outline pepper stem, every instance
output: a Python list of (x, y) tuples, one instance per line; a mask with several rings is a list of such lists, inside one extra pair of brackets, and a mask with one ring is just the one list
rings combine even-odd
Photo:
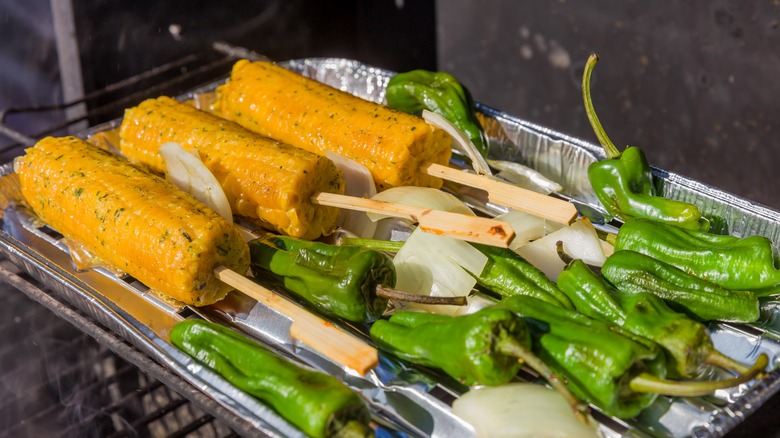
[(434, 305), (446, 305), (463, 306), (467, 304), (467, 297), (463, 296), (432, 296), (409, 293), (386, 287), (382, 285), (376, 285), (376, 294), (377, 296), (398, 301), (410, 302), (414, 303)]
[(718, 389), (723, 389), (738, 385), (752, 380), (761, 374), (764, 370), (768, 363), (768, 358), (765, 354), (761, 354), (756, 361), (754, 365), (745, 372), (733, 378), (729, 379), (714, 381), (676, 381), (663, 379), (648, 373), (643, 373), (638, 375), (631, 380), (629, 384), (631, 389), (636, 392), (641, 392), (654, 393), (672, 396), (682, 396), (686, 397), (707, 395)]
[[(747, 373), (751, 368), (728, 357), (716, 350), (712, 349), (709, 354), (705, 359), (705, 363), (712, 365), (741, 374)], [(761, 358), (760, 356), (755, 363), (757, 363)], [(755, 367), (754, 363), (753, 367)]]
[(576, 398), (570, 391), (562, 379), (555, 373), (540, 359), (531, 351), (517, 340), (507, 334), (507, 336), (501, 336), (495, 348), (502, 354), (517, 358), (520, 363), (526, 364), (538, 373), (559, 393), (560, 393), (571, 407), (577, 417), (585, 424), (589, 425), (589, 407)]
[(606, 154), (609, 159), (618, 157), (621, 153), (607, 135), (602, 126), (595, 112), (590, 93), (590, 82), (593, 69), (599, 59), (598, 55), (592, 53), (587, 60), (584, 71), (583, 76), (582, 88), (586, 114), (596, 135)]
[(405, 242), (401, 241), (397, 241), (374, 239), (362, 238), (340, 237), (337, 242), (337, 246), (360, 246), (381, 251), (389, 252), (393, 253), (398, 252)]
[(617, 236), (617, 234), (615, 233), (606, 232), (597, 230), (597, 233), (601, 239), (614, 246), (616, 242)]

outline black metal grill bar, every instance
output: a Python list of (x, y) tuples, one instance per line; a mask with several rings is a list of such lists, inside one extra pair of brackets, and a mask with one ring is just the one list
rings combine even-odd
[[(250, 436), (258, 434), (255, 426), (251, 423), (229, 411), (176, 375), (152, 361), (145, 355), (121, 339), (115, 334), (103, 328), (62, 302), (53, 297), (36, 285), (37, 281), (24, 274), (18, 275), (0, 264), (0, 282), (5, 283), (24, 293), (29, 298), (50, 310), (64, 321), (73, 326), (78, 327), (81, 331), (143, 371), (139, 376), (160, 381), (168, 391), (172, 390), (194, 403), (187, 405), (193, 409), (198, 408), (203, 409), (209, 414), (219, 419), (219, 425), (225, 435), (232, 433), (231, 429), (242, 435)], [(15, 436), (5, 435), (0, 431), (0, 436)], [(111, 431), (103, 434), (108, 435)]]
[[(47, 417), (51, 416), (62, 409), (62, 405), (58, 404), (49, 404), (49, 406), (35, 411), (36, 412), (33, 416), (19, 420), (15, 425), (3, 432), (5, 436), (18, 436), (16, 433), (27, 425), (36, 423)], [(104, 381), (98, 381), (84, 388), (85, 391), (90, 391), (96, 388), (102, 389), (135, 371), (136, 368), (128, 364), (114, 375)], [(60, 435), (66, 435), (71, 432), (77, 427), (81, 429), (97, 416), (106, 414), (119, 409), (122, 406), (118, 403), (104, 408), (94, 414), (84, 418), (80, 422), (66, 428)], [(160, 382), (155, 386), (160, 386)]]
[[(215, 419), (213, 416), (206, 414), (196, 419), (196, 420), (191, 423), (183, 427), (177, 431), (168, 435), (167, 434), (167, 438), (185, 438), (190, 434), (196, 431), (200, 430), (205, 426), (214, 423)], [(235, 431), (231, 431), (224, 437), (227, 438), (238, 437), (239, 435), (234, 432)]]
[[(84, 417), (77, 423), (71, 425), (60, 432), (59, 435), (64, 437), (73, 436), (74, 431), (82, 430), (86, 426), (93, 422), (97, 418), (110, 415), (123, 409), (129, 405), (129, 401), (133, 400), (153, 391), (163, 385), (160, 382), (154, 381), (151, 384), (133, 391), (116, 401)], [(110, 382), (105, 381), (96, 383), (106, 388)], [(130, 370), (135, 372), (136, 368), (131, 366)]]
[[(172, 401), (165, 406), (136, 420), (131, 423), (132, 429), (137, 429), (148, 424), (160, 419), (169, 413), (186, 404), (188, 400), (182, 399), (177, 399)], [(111, 435), (107, 438), (116, 438), (132, 436), (128, 431), (121, 431)]]
[(109, 94), (115, 91), (120, 91), (124, 88), (140, 83), (148, 79), (152, 79), (157, 76), (197, 60), (196, 55), (189, 55), (176, 60), (162, 65), (137, 75), (132, 76), (128, 78), (109, 85), (103, 88), (86, 94), (80, 99), (58, 104), (38, 105), (23, 107), (15, 107), (9, 108), (0, 112), (0, 122), (3, 122), (8, 115), (19, 113), (44, 112), (62, 110), (81, 103), (86, 103)]
[[(107, 115), (137, 103), (145, 98), (158, 96), (166, 90), (210, 73), (212, 77), (214, 72), (225, 67), (235, 61), (231, 58), (220, 58), (212, 62), (199, 66), (171, 79), (160, 81), (153, 85), (128, 94), (109, 103), (89, 110), (85, 115), (69, 119), (62, 123), (53, 125), (42, 131), (28, 136), (9, 127), (3, 120), (4, 113), (22, 113), (25, 109), (6, 110), (0, 114), (0, 133), (16, 141), (2, 149), (0, 153), (21, 146), (31, 146), (37, 139), (65, 129), (77, 123), (91, 119), (101, 119)], [(111, 85), (113, 92), (132, 86), (149, 76), (150, 72), (145, 72)], [(103, 89), (89, 94), (97, 94), (101, 98), (104, 94)], [(82, 102), (73, 102), (67, 104), (63, 104), (63, 108), (75, 104)], [(170, 67), (166, 67), (163, 71), (169, 71)], [(192, 59), (198, 59), (193, 54)], [(46, 108), (40, 111), (52, 109)], [(189, 62), (191, 58), (186, 58)]]
[[(39, 422), (40, 420), (49, 416), (54, 412), (62, 409), (62, 405), (56, 404), (50, 404), (47, 406), (40, 406), (41, 404), (46, 405), (49, 400), (27, 399), (26, 406), (22, 406), (21, 412), (33, 412), (32, 416), (26, 418), (22, 418), (7, 432), (11, 432), (9, 436), (15, 436), (13, 432), (22, 428), (27, 424)], [(104, 389), (109, 385), (134, 372), (136, 368), (126, 363), (125, 366), (119, 369), (117, 373), (105, 380), (91, 383), (78, 389), (81, 391), (93, 391), (96, 389)], [(61, 371), (55, 378), (63, 380), (82, 371), (86, 363), (82, 362), (75, 364), (69, 368)], [(51, 382), (45, 381), (40, 381), (38, 386), (29, 386), (28, 391), (32, 394), (44, 394), (52, 391), (47, 387), (51, 386)], [(8, 400), (4, 406), (0, 406), (0, 415), (4, 415), (14, 407), (18, 408), (20, 406), (11, 406), (14, 402), (18, 403), (18, 401), (12, 400)], [(100, 353), (100, 357), (111, 359), (111, 351), (104, 350)], [(83, 338), (78, 340), (83, 343)]]
[[(34, 345), (28, 344), (31, 339), (20, 339), (16, 342), (5, 345), (0, 352), (0, 368), (4, 373), (11, 374), (17, 373), (20, 369), (30, 365), (17, 353), (21, 350), (35, 347)], [(47, 324), (42, 327), (37, 328), (33, 340), (49, 337), (57, 330), (56, 326)], [(49, 354), (57, 354), (63, 351), (74, 347), (80, 340), (77, 338), (50, 348), (46, 353)]]

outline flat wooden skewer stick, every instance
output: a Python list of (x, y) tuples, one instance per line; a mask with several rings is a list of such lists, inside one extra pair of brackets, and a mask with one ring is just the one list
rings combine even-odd
[(390, 216), (408, 219), (418, 222), (420, 229), (427, 232), (473, 242), (502, 247), (507, 247), (515, 235), (513, 228), (506, 222), (493, 219), (400, 204), (376, 200), (330, 193), (321, 192), (312, 197), (312, 203), (353, 210), (384, 214)]
[(226, 267), (219, 266), (214, 269), (215, 276), (220, 280), (261, 303), (283, 314), (292, 320), (290, 331), (292, 337), (304, 343), (337, 363), (350, 368), (363, 375), (378, 364), (378, 353), (376, 349), (354, 336), (284, 298), (246, 277)]
[(427, 162), (419, 168), (428, 175), (484, 190), (488, 193), (488, 199), (492, 202), (540, 217), (560, 224), (569, 225), (577, 218), (578, 213), (574, 205), (564, 200), (558, 199), (539, 193), (483, 176), (465, 172), (435, 163)]

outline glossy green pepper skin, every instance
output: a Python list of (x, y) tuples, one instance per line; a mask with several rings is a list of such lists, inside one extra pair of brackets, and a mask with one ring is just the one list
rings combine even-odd
[(488, 140), (483, 128), (476, 115), (475, 105), (469, 91), (454, 77), (450, 74), (445, 72), (434, 72), (423, 70), (415, 70), (398, 74), (391, 78), (386, 89), (386, 100), (389, 107), (405, 112), (414, 114), (419, 113), (424, 109), (440, 115), (451, 122), (468, 136), (483, 156), (487, 156), (489, 147)]
[(667, 372), (670, 376), (687, 378), (696, 377), (704, 371), (707, 358), (715, 349), (704, 325), (672, 310), (663, 300), (649, 293), (621, 293), (600, 276), (594, 272), (581, 260), (574, 260), (559, 274), (558, 283), (561, 290), (568, 295), (579, 312), (592, 318), (599, 319), (612, 323), (636, 335), (644, 337), (659, 344), (667, 354)]
[(484, 288), (505, 298), (517, 295), (531, 296), (557, 306), (573, 310), (574, 306), (569, 299), (544, 273), (510, 249), (480, 244), (470, 243), (488, 258), (488, 263), (481, 274), (477, 278), (477, 283)]
[(269, 235), (249, 242), (251, 258), (251, 267), (256, 277), (268, 271), (283, 283), (284, 287), (326, 314), (354, 322), (365, 322), (373, 320), (382, 315), (387, 306), (388, 299), (377, 296), (376, 291), (377, 284), (391, 288), (395, 286), (396, 278), (395, 269), (391, 258), (382, 252), (362, 247), (329, 245), (324, 243), (307, 241), (290, 237)]
[(504, 353), (501, 349), (503, 343), (519, 343), (530, 350), (531, 346), (530, 335), (524, 322), (508, 310), (489, 307), (469, 315), (453, 317), (446, 315), (407, 311), (394, 314), (389, 320), (378, 320), (371, 326), (370, 335), (381, 349), (409, 362), (442, 370), (451, 377), (467, 385), (499, 385), (509, 382), (521, 368), (521, 364), (516, 357)]
[(755, 322), (759, 316), (759, 303), (755, 293), (748, 291), (732, 291), (708, 282), (655, 258), (634, 251), (618, 250), (608, 257), (601, 269), (601, 274), (613, 285), (623, 292), (630, 293), (646, 292), (657, 296), (667, 302), (672, 307), (696, 318), (705, 321), (716, 320), (738, 322)]
[(764, 236), (753, 236), (742, 238), (725, 235), (719, 235), (682, 228), (655, 221), (635, 219), (622, 224), (615, 240), (615, 249), (636, 251), (661, 260), (695, 276), (730, 290), (754, 291), (757, 296), (763, 296), (780, 293), (780, 270), (776, 269), (772, 242)]
[(677, 225), (684, 228), (708, 231), (710, 226), (708, 220), (703, 217), (698, 207), (691, 204), (657, 196), (650, 167), (644, 153), (638, 147), (628, 147), (620, 153), (605, 132), (596, 115), (590, 95), (590, 79), (593, 68), (598, 60), (598, 55), (592, 54), (586, 63), (582, 86), (585, 105), (587, 115), (600, 143), (605, 150), (606, 158), (591, 164), (588, 169), (589, 180), (599, 200), (609, 214), (624, 221), (634, 218), (649, 218)]
[(271, 407), (289, 422), (311, 437), (348, 436), (368, 436), (372, 435), (367, 425), (370, 418), (369, 410), (363, 400), (356, 393), (332, 376), (303, 368), (274, 354), (259, 344), (223, 326), (201, 320), (188, 319), (175, 325), (170, 334), (171, 341), (175, 346), (212, 369), (236, 387), (256, 397)]
[(557, 307), (532, 297), (516, 296), (502, 301), (498, 306), (509, 310), (526, 319), (534, 340), (534, 352), (546, 363), (566, 379), (567, 385), (576, 396), (596, 406), (608, 415), (624, 418), (633, 418), (657, 398), (657, 393), (633, 391), (629, 384), (633, 377), (642, 374), (650, 374), (662, 379), (665, 375), (665, 358), (656, 344), (624, 332), (619, 328), (568, 309)]
[(592, 163), (588, 169), (588, 177), (597, 197), (609, 214), (624, 221), (637, 217), (653, 219), (696, 230), (709, 230), (709, 221), (703, 217), (699, 209), (692, 204), (661, 197), (656, 195), (649, 166), (643, 152), (638, 147), (627, 147), (624, 151), (616, 156)]

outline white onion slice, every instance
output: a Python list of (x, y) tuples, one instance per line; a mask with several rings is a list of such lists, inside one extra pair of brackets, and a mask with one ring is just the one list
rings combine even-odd
[(601, 267), (606, 259), (601, 241), (598, 237), (595, 229), (589, 220), (583, 218), (576, 221), (571, 225), (553, 232), (542, 238), (520, 247), (515, 251), (529, 262), (541, 270), (552, 280), (556, 281), (558, 276), (566, 265), (557, 254), (556, 243), (562, 241), (566, 253), (576, 259), (581, 259), (588, 264)]
[[(468, 296), (477, 282), (474, 275), (480, 275), (488, 261), (487, 257), (468, 243), (459, 240), (427, 233), (417, 229), (410, 236), (393, 259), (397, 275), (396, 289), (411, 293), (422, 295), (451, 297), (452, 296)], [(432, 306), (408, 303), (403, 306), (439, 313), (456, 313), (462, 309), (458, 306), (450, 306), (438, 305)], [(467, 271), (475, 273), (470, 275)]]
[(188, 193), (208, 206), (232, 224), (233, 220), (232, 213), (228, 200), (219, 182), (200, 159), (196, 151), (189, 152), (182, 148), (180, 144), (173, 142), (168, 142), (159, 148), (159, 152), (165, 162), (166, 170), (166, 178), (180, 189)]
[(595, 422), (591, 421), (591, 426), (587, 426), (574, 415), (571, 407), (561, 395), (553, 390), (544, 386), (530, 383), (513, 383), (499, 386), (473, 389), (453, 402), (452, 412), (472, 426), (478, 438), (579, 438), (600, 437)]
[[(377, 193), (375, 184), (370, 172), (365, 166), (353, 160), (330, 151), (326, 151), (326, 155), (344, 175), (345, 183), (345, 195), (357, 197), (361, 197), (372, 198)], [(376, 223), (364, 212), (345, 209), (341, 209), (340, 216), (337, 222), (337, 226), (346, 229), (358, 236), (365, 238), (373, 238), (376, 230)]]
[(422, 110), (422, 118), (428, 123), (447, 132), (451, 137), (453, 141), (453, 147), (457, 150), (466, 154), (471, 159), (473, 168), (478, 174), (487, 175), (491, 175), (492, 173), (487, 162), (470, 139), (458, 128), (447, 119), (437, 114), (427, 110)]
[(508, 212), (497, 216), (495, 219), (508, 222), (515, 232), (515, 237), (510, 243), (509, 248), (514, 250), (534, 240), (544, 237), (547, 233), (551, 231), (552, 226), (543, 218), (516, 210), (510, 209)]
[(563, 188), (560, 184), (548, 178), (541, 173), (527, 166), (512, 161), (494, 160), (488, 160), (489, 164), (500, 171), (499, 175), (508, 181), (512, 183), (528, 189), (547, 194), (555, 192), (560, 192)]
[[(446, 211), (463, 214), (474, 215), (473, 211), (455, 196), (438, 189), (425, 187), (405, 186), (388, 189), (377, 194), (371, 199), (430, 209)], [(389, 216), (377, 213), (367, 213), (370, 219), (375, 221), (389, 217)]]

